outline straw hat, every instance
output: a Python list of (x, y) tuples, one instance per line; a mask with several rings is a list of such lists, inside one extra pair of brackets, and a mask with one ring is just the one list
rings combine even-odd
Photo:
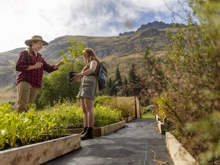
[(33, 37), (32, 35), (32, 38), (25, 41), (25, 43), (27, 46), (31, 46), (32, 41), (42, 41), (43, 42), (43, 46), (47, 45), (49, 44), (45, 41), (44, 41), (42, 37), (38, 35), (34, 35)]

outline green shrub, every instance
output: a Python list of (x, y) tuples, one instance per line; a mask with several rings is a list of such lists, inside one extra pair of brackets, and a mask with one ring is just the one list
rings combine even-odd
[(118, 111), (115, 109), (110, 109), (110, 108), (97, 105), (95, 108), (94, 114), (95, 116), (95, 121), (94, 126), (96, 127), (100, 127), (112, 124), (120, 121), (121, 120), (121, 116), (120, 111)]
[(204, 144), (206, 145), (203, 145), (203, 149), (205, 152), (199, 154), (199, 157), (200, 163), (205, 165), (208, 164), (209, 161), (220, 157), (220, 128), (219, 130), (220, 124), (220, 112), (215, 112), (194, 123), (188, 123), (186, 127), (187, 130), (196, 135), (196, 139), (192, 142), (194, 142), (193, 146)]
[(16, 112), (12, 112), (8, 109), (10, 109), (10, 105), (8, 104), (2, 104), (4, 105), (0, 105), (0, 131), (1, 129), (0, 136), (0, 150), (4, 149), (24, 145), (43, 140), (59, 136), (61, 136), (63, 131), (67, 128), (67, 123), (58, 116), (57, 116), (45, 111), (45, 112), (36, 113), (33, 109), (25, 113), (20, 114)]
[[(191, 154), (203, 164), (218, 164), (220, 157), (219, 155), (220, 149), (218, 149), (220, 136), (218, 132), (216, 133), (215, 127), (212, 127), (213, 124), (218, 125), (217, 123), (212, 123), (218, 119), (216, 112), (220, 112), (220, 106), (219, 102), (220, 98), (220, 71), (220, 55), (220, 31), (219, 10), (220, 2), (215, 1), (195, 0), (191, 0), (190, 4), (199, 22), (197, 25), (189, 16), (187, 27), (177, 27), (174, 35), (173, 31), (169, 33), (170, 37), (167, 49), (166, 60), (163, 67), (163, 74), (165, 78), (166, 85), (157, 103), (159, 104), (158, 108), (162, 108), (166, 116), (170, 118), (175, 126), (175, 130), (174, 132), (178, 139), (187, 149)], [(189, 123), (197, 125), (196, 129), (188, 130), (185, 129), (185, 123)], [(208, 130), (205, 126), (201, 129), (199, 128), (205, 125), (210, 126)], [(196, 143), (197, 140), (202, 143)], [(205, 135), (203, 131), (207, 131)], [(215, 143), (217, 147), (213, 147)], [(206, 137), (207, 135), (212, 138)]]
[(119, 111), (120, 111), (122, 119), (123, 118), (128, 117), (134, 115), (135, 115), (135, 106), (134, 97), (121, 97), (105, 96), (98, 96), (96, 99), (95, 103), (95, 107), (97, 105), (101, 105), (107, 107), (109, 107), (111, 109), (115, 109)]
[[(48, 110), (45, 111), (55, 116), (58, 116), (67, 122), (68, 128), (82, 128), (83, 126), (83, 111), (81, 107), (80, 107), (78, 103), (72, 104), (64, 104), (57, 105), (53, 108), (51, 108)], [(121, 120), (121, 115), (120, 111), (99, 105), (96, 105), (94, 109), (95, 121), (94, 126), (96, 127), (100, 127), (104, 126), (117, 122)], [(43, 113), (45, 113), (44, 110)]]
[[(83, 127), (83, 112), (81, 108), (76, 104), (71, 104), (67, 103), (65, 104), (61, 104), (49, 109), (41, 111), (34, 111), (34, 108), (26, 113), (20, 114), (16, 112), (11, 112), (10, 104), (5, 104), (0, 106), (0, 150), (19, 146), (50, 139), (62, 136), (66, 128), (76, 128)], [(100, 127), (108, 125), (117, 122), (121, 120), (121, 116), (120, 111), (97, 105), (94, 110), (95, 116), (95, 122), (94, 127)]]
[(44, 110), (43, 113), (48, 112), (52, 114), (54, 116), (59, 116), (63, 121), (67, 122), (68, 128), (76, 128), (83, 127), (83, 112), (81, 107), (77, 104), (71, 104), (67, 102), (62, 104), (57, 104), (53, 107), (48, 109), (49, 110)]

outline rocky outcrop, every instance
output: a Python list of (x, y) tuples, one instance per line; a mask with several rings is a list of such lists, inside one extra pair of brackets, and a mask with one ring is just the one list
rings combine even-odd
[(140, 26), (142, 27), (138, 28), (137, 32), (138, 31), (148, 28), (154, 28), (159, 29), (172, 28), (173, 26), (173, 24), (167, 24), (163, 22), (154, 21), (154, 22), (146, 24), (147, 25), (142, 25)]

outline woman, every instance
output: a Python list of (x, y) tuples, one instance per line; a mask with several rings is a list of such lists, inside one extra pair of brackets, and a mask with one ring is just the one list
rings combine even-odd
[(81, 138), (82, 140), (91, 139), (93, 138), (93, 134), (94, 116), (94, 101), (96, 97), (97, 85), (97, 81), (96, 76), (98, 68), (98, 65), (99, 61), (95, 53), (92, 49), (88, 48), (87, 48), (83, 51), (85, 66), (82, 70), (81, 73), (77, 74), (73, 79), (73, 81), (81, 80), (80, 90), (77, 96), (81, 101), (81, 105), (83, 110), (84, 116), (83, 115), (84, 129), (82, 133), (81, 131)]
[(64, 61), (62, 61), (55, 65), (50, 66), (52, 65), (47, 64), (47, 63), (39, 52), (37, 52), (41, 50), (42, 46), (48, 45), (48, 43), (41, 38), (43, 37), (36, 35), (35, 35), (30, 39), (26, 40), (25, 43), (28, 47), (26, 50), (20, 52), (18, 60), (16, 64), (16, 71), (22, 72), (17, 76), (17, 85), (18, 97), (17, 108), (17, 112), (21, 113), (23, 112), (27, 112), (29, 108), (28, 107), (28, 103), (33, 103), (37, 95), (39, 88), (41, 88), (42, 82), (43, 70), (44, 70), (50, 73), (58, 69), (61, 64), (62, 66), (63, 62)]

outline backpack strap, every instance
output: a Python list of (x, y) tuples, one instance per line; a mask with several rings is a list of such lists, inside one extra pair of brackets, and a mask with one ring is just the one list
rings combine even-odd
[(100, 68), (100, 64), (97, 60), (97, 65), (96, 69), (94, 73), (96, 78), (96, 87), (95, 94), (96, 94), (98, 87), (98, 73)]

